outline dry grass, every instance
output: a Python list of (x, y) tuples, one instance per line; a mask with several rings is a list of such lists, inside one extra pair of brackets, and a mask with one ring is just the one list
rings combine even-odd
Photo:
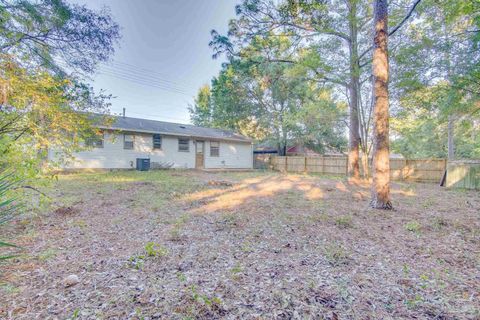
[[(246, 173), (203, 173), (188, 171), (159, 171), (147, 173), (124, 172), (62, 176), (47, 192), (59, 200), (54, 205), (18, 220), (13, 229), (0, 231), (26, 247), (24, 256), (0, 265), (0, 319), (54, 319), (58, 318), (99, 319), (213, 319), (217, 318), (346, 319), (478, 319), (480, 315), (479, 289), (480, 285), (480, 195), (476, 192), (448, 190), (425, 184), (395, 184), (392, 190), (396, 212), (368, 209), (369, 189), (367, 184), (352, 185), (341, 179), (327, 177), (254, 172)], [(62, 280), (70, 274), (79, 275), (80, 283), (67, 289)]]

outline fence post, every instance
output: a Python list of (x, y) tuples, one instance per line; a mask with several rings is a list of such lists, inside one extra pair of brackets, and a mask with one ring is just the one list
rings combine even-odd
[(288, 156), (285, 156), (285, 172), (289, 173), (288, 172)]
[(345, 170), (345, 174), (348, 178), (348, 172), (349, 160), (349, 156), (347, 153), (346, 162)]
[(403, 181), (407, 181), (410, 170), (409, 165), (409, 159), (405, 159), (405, 163), (403, 172), (402, 177), (402, 179)]
[(305, 156), (304, 159), (305, 160), (304, 165), (304, 172), (307, 173), (308, 173), (307, 164), (307, 156)]

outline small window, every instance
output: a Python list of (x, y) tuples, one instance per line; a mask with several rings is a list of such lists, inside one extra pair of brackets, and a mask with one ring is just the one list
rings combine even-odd
[(160, 134), (153, 134), (153, 149), (161, 149), (162, 145), (162, 139)]
[(178, 146), (179, 146), (178, 150), (184, 152), (189, 152), (189, 140), (187, 139), (179, 139), (178, 142)]
[(219, 157), (219, 142), (211, 141), (210, 144), (210, 156), (213, 157)]
[(90, 137), (89, 137), (85, 140), (85, 144), (87, 147), (98, 148), (103, 148), (104, 146), (104, 135), (102, 132), (101, 134)]
[(128, 149), (130, 150), (134, 149), (134, 135), (128, 134), (124, 134), (124, 149)]

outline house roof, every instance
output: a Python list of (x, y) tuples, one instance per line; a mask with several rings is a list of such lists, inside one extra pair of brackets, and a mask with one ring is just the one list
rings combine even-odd
[(192, 125), (175, 123), (144, 119), (119, 116), (108, 116), (113, 118), (113, 122), (107, 126), (99, 125), (100, 128), (134, 132), (155, 133), (169, 135), (187, 137), (206, 138), (224, 140), (230, 140), (242, 142), (251, 142), (251, 139), (244, 136), (228, 130), (201, 127)]
[(319, 155), (319, 153), (318, 153), (313, 150), (309, 148), (304, 146), (294, 145), (295, 146), (288, 147), (286, 151), (288, 153), (295, 153), (309, 155)]

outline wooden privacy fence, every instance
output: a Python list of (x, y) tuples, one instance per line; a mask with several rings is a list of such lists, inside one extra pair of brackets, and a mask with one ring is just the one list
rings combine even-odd
[(480, 160), (456, 160), (448, 163), (446, 182), (446, 186), (456, 188), (475, 189), (480, 190)]
[(286, 157), (284, 156), (274, 156), (272, 159), (272, 166), (274, 170), (289, 172), (299, 172), (320, 173), (342, 175), (347, 174), (347, 157), (313, 157), (291, 156)]
[(271, 159), (272, 155), (270, 154), (254, 154), (254, 168), (257, 169), (273, 169), (271, 163)]
[[(270, 161), (271, 169), (284, 172), (299, 172), (329, 174), (342, 175), (346, 175), (348, 171), (348, 158), (345, 156), (324, 157), (320, 156), (311, 157), (293, 156), (272, 156)], [(392, 180), (403, 181), (430, 182), (439, 183), (443, 177), (446, 167), (446, 159), (390, 159), (390, 170)], [(371, 169), (371, 161), (369, 163)], [(262, 160), (265, 164), (265, 159)]]

